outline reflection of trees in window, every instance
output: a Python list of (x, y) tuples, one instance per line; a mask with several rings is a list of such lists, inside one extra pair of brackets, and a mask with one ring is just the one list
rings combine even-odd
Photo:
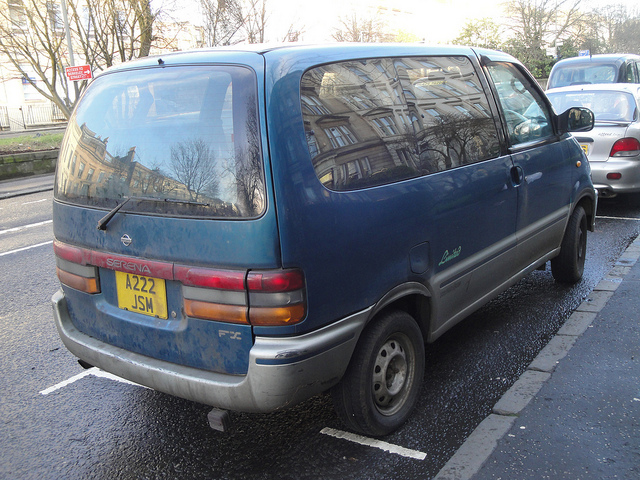
[(162, 171), (157, 167), (152, 169), (144, 168), (138, 165), (138, 168), (135, 169), (133, 173), (133, 185), (136, 194), (146, 196), (152, 196), (159, 193), (166, 194), (177, 189), (175, 182), (169, 181)]
[(466, 116), (455, 114), (442, 114), (427, 128), (418, 137), (420, 168), (424, 173), (437, 172), (491, 158), (498, 154), (499, 148), (495, 127), (489, 118), (470, 118)]
[[(412, 58), (404, 59), (381, 59), (369, 61), (339, 63), (314, 69), (304, 74), (301, 84), (304, 95), (317, 97), (331, 113), (323, 116), (311, 115), (303, 103), (306, 138), (315, 171), (323, 185), (334, 190), (348, 190), (383, 184), (443, 170), (485, 159), (497, 154), (497, 133), (491, 119), (487, 116), (488, 106), (483, 110), (474, 105), (488, 102), (476, 85), (477, 79), (470, 61), (464, 57), (447, 58), (439, 57), (429, 61)], [(398, 101), (391, 101), (392, 95), (398, 95)], [(372, 81), (364, 81), (363, 73)]]
[(209, 197), (216, 197), (220, 181), (215, 174), (216, 166), (216, 160), (214, 155), (209, 146), (201, 139), (197, 138), (183, 141), (171, 146), (170, 163), (170, 167), (175, 179), (185, 185), (192, 201), (198, 201), (201, 195), (205, 195)]
[(237, 205), (243, 216), (255, 216), (264, 211), (266, 204), (266, 197), (263, 173), (259, 126), (254, 108), (257, 102), (253, 96), (247, 103), (247, 108), (245, 125), (246, 133), (246, 142), (237, 148), (235, 156), (230, 165), (225, 165), (225, 170), (232, 175), (233, 181), (230, 187), (237, 198)]

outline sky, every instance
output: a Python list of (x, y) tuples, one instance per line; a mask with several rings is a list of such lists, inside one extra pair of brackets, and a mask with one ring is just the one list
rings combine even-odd
[[(347, 17), (353, 10), (361, 14), (373, 11), (379, 6), (390, 12), (389, 23), (392, 30), (399, 28), (416, 36), (427, 43), (445, 43), (457, 37), (462, 28), (468, 20), (490, 17), (498, 20), (502, 14), (501, 1), (479, 0), (326, 0), (300, 2), (300, 0), (266, 0), (270, 14), (267, 26), (268, 42), (281, 41), (291, 24), (304, 30), (303, 41), (315, 43), (332, 41), (331, 35), (340, 24), (340, 17)], [(638, 9), (638, 0), (582, 0), (584, 10), (610, 4), (622, 4), (631, 9)], [(195, 23), (198, 16), (193, 14), (195, 6), (188, 9), (183, 2), (179, 2), (180, 7), (179, 15)], [(198, 5), (198, 0), (189, 0), (194, 5)]]

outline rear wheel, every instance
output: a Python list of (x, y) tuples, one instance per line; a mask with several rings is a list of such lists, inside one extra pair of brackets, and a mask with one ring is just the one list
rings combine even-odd
[(400, 427), (406, 420), (412, 411), (417, 399), (424, 375), (424, 343), (422, 333), (415, 320), (407, 313), (400, 311), (394, 311), (384, 314), (368, 326), (362, 334), (348, 368), (340, 383), (332, 389), (332, 397), (336, 411), (341, 419), (350, 428), (365, 435), (380, 436), (388, 434)]
[(577, 206), (570, 217), (561, 246), (560, 254), (551, 261), (552, 274), (555, 280), (561, 283), (576, 283), (582, 279), (584, 268), (586, 253), (587, 231), (587, 218), (583, 207)]

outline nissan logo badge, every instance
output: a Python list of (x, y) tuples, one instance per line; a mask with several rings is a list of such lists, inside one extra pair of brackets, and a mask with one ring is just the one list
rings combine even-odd
[(132, 241), (131, 237), (127, 234), (124, 234), (121, 238), (121, 242), (122, 242), (124, 246), (128, 247), (132, 242)]

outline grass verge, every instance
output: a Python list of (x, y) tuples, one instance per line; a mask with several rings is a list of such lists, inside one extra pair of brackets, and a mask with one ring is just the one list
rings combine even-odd
[(0, 154), (8, 154), (44, 150), (49, 150), (59, 148), (64, 134), (62, 133), (56, 133), (46, 134), (34, 133), (16, 137), (8, 137), (0, 138)]

